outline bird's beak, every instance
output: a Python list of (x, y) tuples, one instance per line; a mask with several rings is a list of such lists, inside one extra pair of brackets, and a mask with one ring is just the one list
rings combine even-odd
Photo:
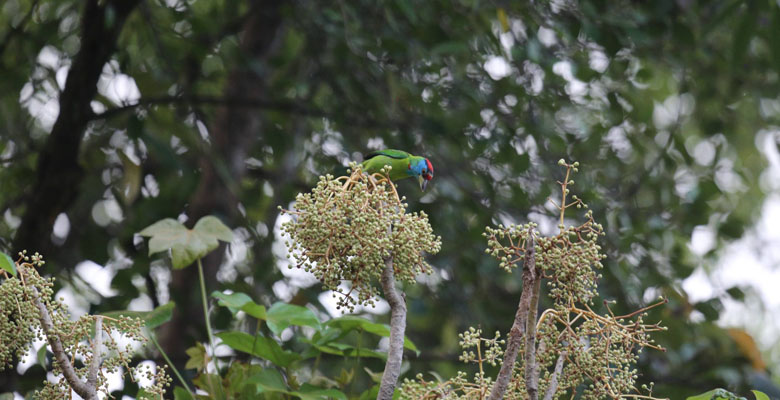
[(420, 187), (422, 191), (425, 191), (428, 181), (422, 176), (418, 176), (418, 179)]

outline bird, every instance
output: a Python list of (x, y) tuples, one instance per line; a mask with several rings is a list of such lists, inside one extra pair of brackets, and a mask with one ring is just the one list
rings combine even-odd
[(404, 151), (391, 149), (384, 149), (386, 150), (375, 151), (364, 156), (364, 160), (361, 165), (364, 172), (371, 174), (375, 173), (379, 173), (384, 166), (390, 166), (392, 167), (389, 173), (390, 180), (395, 181), (410, 177), (417, 177), (421, 191), (425, 191), (428, 183), (434, 177), (434, 169), (432, 164), (427, 158), (413, 155)]

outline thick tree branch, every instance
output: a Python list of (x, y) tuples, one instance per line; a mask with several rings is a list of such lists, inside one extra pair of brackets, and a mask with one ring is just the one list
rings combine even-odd
[(119, 34), (126, 19), (140, 0), (110, 0), (106, 1), (90, 0), (85, 3), (81, 18), (80, 49), (74, 58), (59, 100), (59, 113), (46, 144), (39, 157), (35, 181), (31, 190), (32, 195), (15, 238), (14, 248), (33, 248), (42, 252), (51, 251), (50, 234), (54, 221), (59, 214), (67, 209), (76, 197), (84, 172), (78, 162), (79, 150), (88, 120), (92, 114), (91, 102), (97, 91), (97, 82), (104, 66), (114, 51)]
[[(240, 50), (245, 59), (232, 68), (228, 75), (221, 95), (217, 97), (201, 96), (191, 92), (190, 87), (199, 75), (199, 66), (202, 61), (195, 54), (185, 59), (192, 68), (185, 68), (185, 83), (180, 96), (140, 99), (138, 105), (131, 105), (108, 111), (101, 117), (109, 117), (143, 105), (166, 104), (180, 104), (191, 107), (198, 114), (196, 105), (209, 104), (214, 106), (214, 121), (203, 121), (209, 128), (210, 144), (204, 143), (198, 158), (199, 180), (197, 189), (191, 196), (186, 212), (193, 222), (206, 215), (219, 215), (234, 225), (244, 225), (248, 222), (238, 209), (244, 191), (241, 183), (246, 173), (245, 161), (251, 149), (266, 140), (265, 113), (256, 112), (261, 107), (304, 113), (308, 111), (294, 102), (273, 102), (265, 100), (268, 96), (265, 79), (266, 68), (259, 68), (272, 53), (274, 44), (280, 42), (279, 37), (283, 20), (282, 1), (270, 1), (252, 0), (248, 2), (250, 8), (240, 20), (242, 24), (229, 26), (223, 32), (240, 29), (239, 42)], [(191, 288), (198, 285), (194, 275), (184, 270), (174, 271), (170, 287), (171, 297), (178, 304), (171, 322), (162, 327), (159, 333), (160, 343), (179, 368), (184, 369), (188, 340), (182, 340), (181, 326), (192, 326), (192, 321), (197, 321), (201, 312), (196, 294)], [(216, 275), (222, 260), (222, 250), (208, 254), (202, 261), (206, 288), (216, 283)], [(184, 333), (189, 337), (199, 341), (206, 327), (202, 325)], [(206, 42), (213, 39), (205, 38)]]
[(394, 391), (400, 374), (402, 362), (407, 309), (404, 298), (395, 287), (395, 282), (393, 268), (393, 261), (392, 256), (385, 259), (385, 266), (381, 278), (381, 282), (384, 294), (391, 308), (390, 335), (388, 356), (377, 397), (377, 400), (389, 400), (393, 398)]
[(141, 98), (135, 103), (109, 109), (101, 113), (91, 116), (90, 120), (101, 120), (108, 119), (133, 110), (140, 108), (158, 105), (203, 105), (224, 106), (238, 108), (256, 108), (314, 117), (326, 117), (329, 115), (322, 111), (306, 107), (296, 102), (282, 101), (277, 101), (255, 98), (227, 97), (222, 97), (189, 95), (187, 96), (168, 96)]
[[(529, 314), (532, 304), (538, 301), (538, 291), (540, 287), (541, 274), (536, 272), (535, 259), (535, 244), (533, 228), (529, 228), (529, 234), (526, 240), (526, 245), (522, 276), (523, 282), (523, 289), (512, 327), (508, 335), (507, 344), (501, 368), (491, 391), (490, 400), (499, 400), (503, 398), (510, 382), (519, 351), (527, 326), (533, 326), (532, 331), (535, 338), (535, 323), (529, 323)], [(533, 313), (533, 321), (535, 321), (536, 309)], [(530, 366), (526, 365), (526, 375)], [(532, 359), (535, 360), (535, 351)], [(529, 387), (529, 397), (531, 392)], [(533, 389), (535, 394), (537, 389)], [(532, 300), (535, 296), (536, 301)], [(527, 385), (528, 380), (526, 376)]]

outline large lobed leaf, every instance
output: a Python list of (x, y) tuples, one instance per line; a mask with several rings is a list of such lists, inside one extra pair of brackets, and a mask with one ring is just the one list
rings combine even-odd
[(231, 230), (214, 216), (205, 216), (198, 221), (192, 230), (188, 229), (179, 221), (169, 218), (161, 220), (140, 231), (140, 235), (150, 237), (149, 244), (149, 255), (170, 250), (173, 268), (178, 269), (186, 267), (218, 247), (220, 241), (230, 242), (233, 238)]

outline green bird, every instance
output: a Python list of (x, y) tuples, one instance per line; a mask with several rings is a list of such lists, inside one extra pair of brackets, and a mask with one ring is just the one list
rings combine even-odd
[(392, 166), (389, 174), (390, 180), (395, 181), (410, 177), (417, 177), (421, 190), (425, 192), (428, 182), (433, 178), (434, 170), (432, 163), (426, 158), (412, 155), (404, 151), (389, 149), (385, 149), (368, 154), (364, 156), (364, 160), (361, 165), (364, 171), (370, 174), (377, 173), (385, 166)]

